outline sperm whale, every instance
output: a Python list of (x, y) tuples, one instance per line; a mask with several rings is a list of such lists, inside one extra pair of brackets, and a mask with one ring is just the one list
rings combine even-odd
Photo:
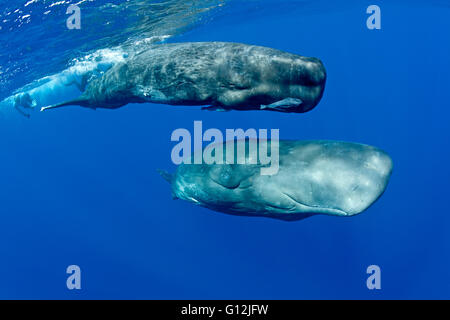
[(93, 109), (100, 108), (115, 109), (131, 103), (152, 103), (191, 106), (203, 106), (205, 110), (218, 111), (241, 110), (264, 110), (300, 113), (308, 111), (315, 107), (322, 97), (326, 80), (326, 71), (320, 59), (300, 56), (270, 48), (236, 43), (216, 42), (193, 42), (152, 45), (147, 49), (132, 55), (124, 61), (116, 64), (101, 77), (88, 82), (85, 92), (77, 99), (45, 107), (40, 111), (72, 105), (76, 105)]
[[(241, 161), (206, 164), (180, 164), (173, 175), (160, 170), (161, 175), (171, 184), (172, 195), (176, 199), (182, 199), (213, 210), (234, 215), (273, 218), (288, 221), (300, 220), (318, 214), (346, 217), (358, 214), (370, 207), (385, 192), (392, 170), (393, 164), (391, 158), (383, 150), (363, 144), (335, 141), (298, 141), (280, 140), (279, 145), (279, 171), (273, 175), (260, 175), (261, 161), (253, 164), (249, 161), (252, 157), (248, 151), (244, 156), (245, 161)], [(238, 140), (238, 150), (241, 143), (249, 151), (249, 141)], [(227, 150), (225, 142), (221, 147), (225, 156)], [(257, 144), (260, 149), (261, 140)]]

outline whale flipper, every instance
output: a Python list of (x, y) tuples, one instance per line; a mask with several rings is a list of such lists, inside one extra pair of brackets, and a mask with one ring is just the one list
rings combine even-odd
[(31, 97), (29, 93), (20, 93), (22, 94), (18, 94), (15, 98), (14, 105), (16, 108), (21, 107), (28, 109), (33, 109), (36, 105), (36, 101)]
[(160, 174), (162, 178), (171, 184), (173, 179), (173, 175), (164, 170), (158, 169), (157, 170), (159, 174)]
[(21, 109), (33, 109), (36, 105), (36, 101), (31, 97), (29, 93), (19, 93), (21, 94), (17, 94), (14, 98), (13, 106), (21, 115), (25, 117), (30, 118), (30, 114)]
[(93, 109), (96, 109), (88, 105), (88, 100), (82, 97), (76, 99), (58, 104), (51, 105), (49, 106), (43, 107), (39, 110), (42, 112), (46, 110), (51, 109), (60, 108), (66, 106), (78, 106), (89, 107)]
[(202, 110), (212, 111), (223, 112), (227, 112), (231, 110), (227, 109), (226, 109), (222, 107), (218, 106), (209, 106), (207, 107), (202, 107)]
[(269, 105), (261, 105), (261, 110), (272, 110), (284, 112), (289, 112), (290, 109), (299, 107), (304, 102), (300, 99), (296, 98), (287, 98), (276, 102)]
[[(158, 169), (157, 170), (159, 174), (160, 174), (162, 178), (171, 184), (172, 184), (174, 175), (164, 170)], [(174, 194), (176, 193), (172, 192), (172, 199), (175, 200), (180, 199)]]

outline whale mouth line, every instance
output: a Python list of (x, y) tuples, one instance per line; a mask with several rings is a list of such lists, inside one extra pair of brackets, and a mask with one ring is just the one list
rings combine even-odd
[[(297, 200), (292, 196), (285, 192), (281, 192), (282, 196), (287, 197), (290, 201), (294, 202), (293, 205), (288, 208), (286, 208), (267, 203), (267, 205), (273, 208), (278, 209), (286, 209), (290, 211), (295, 211), (295, 209), (299, 207), (305, 209), (309, 209), (313, 212), (319, 212), (323, 214), (337, 216), (352, 216), (347, 212), (338, 208), (332, 208), (309, 205), (301, 202)], [(214, 179), (210, 179), (224, 189), (233, 191), (239, 189), (243, 189), (240, 186), (242, 181), (241, 180), (237, 186), (229, 187), (224, 185), (220, 183)], [(193, 201), (197, 204), (200, 202), (197, 200)]]
[[(286, 196), (288, 198), (296, 204), (302, 207), (305, 207), (312, 210), (317, 211), (317, 210), (322, 211), (321, 213), (330, 215), (343, 216), (349, 216), (349, 213), (348, 213), (341, 209), (337, 208), (331, 208), (316, 206), (306, 204), (301, 202), (297, 200), (286, 192), (282, 192), (282, 195)], [(292, 207), (295, 208), (295, 207), (296, 206)]]

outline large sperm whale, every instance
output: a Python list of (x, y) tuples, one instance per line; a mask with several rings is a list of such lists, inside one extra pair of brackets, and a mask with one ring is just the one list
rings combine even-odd
[[(234, 215), (276, 218), (287, 221), (299, 220), (318, 214), (347, 217), (358, 214), (370, 207), (385, 191), (392, 171), (393, 164), (391, 158), (382, 150), (363, 144), (333, 141), (279, 141), (279, 171), (273, 175), (260, 175), (261, 162), (250, 164), (250, 151), (244, 156), (247, 164), (231, 164), (227, 162), (220, 164), (180, 164), (174, 175), (161, 171), (162, 176), (171, 183), (172, 194), (175, 199), (182, 199), (213, 210)], [(237, 144), (246, 143), (248, 148), (248, 141), (239, 140)], [(224, 143), (221, 147), (226, 154)]]
[(74, 105), (91, 108), (118, 108), (130, 103), (144, 103), (148, 102), (173, 105), (202, 106), (208, 110), (224, 111), (233, 110), (265, 110), (302, 113), (310, 110), (317, 105), (323, 94), (326, 78), (326, 71), (321, 61), (315, 58), (304, 57), (270, 48), (235, 43), (215, 42), (198, 42), (196, 43), (180, 43), (153, 45), (147, 49), (132, 55), (126, 60), (115, 65), (100, 78), (91, 81), (82, 95), (74, 100), (45, 107), (42, 110)]

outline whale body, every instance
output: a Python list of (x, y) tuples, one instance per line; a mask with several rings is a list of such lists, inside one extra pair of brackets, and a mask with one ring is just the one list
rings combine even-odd
[(90, 108), (118, 108), (130, 103), (155, 103), (172, 105), (203, 106), (208, 110), (222, 111), (235, 110), (265, 110), (302, 113), (310, 110), (317, 105), (323, 94), (326, 78), (326, 72), (321, 60), (314, 58), (304, 57), (270, 48), (235, 43), (215, 42), (196, 42), (153, 45), (132, 55), (124, 61), (116, 64), (100, 78), (90, 81), (82, 95), (74, 100), (42, 108), (44, 110), (72, 105), (77, 105)]
[[(385, 191), (392, 171), (393, 164), (389, 155), (377, 148), (362, 144), (334, 141), (279, 141), (279, 171), (273, 175), (260, 175), (261, 163), (249, 164), (248, 151), (246, 157), (246, 162), (233, 162), (242, 164), (230, 164), (226, 162), (222, 164), (180, 164), (173, 175), (161, 171), (162, 176), (171, 183), (172, 194), (175, 199), (181, 199), (220, 212), (242, 216), (267, 217), (289, 221), (300, 220), (318, 214), (347, 217), (361, 213), (373, 204)], [(248, 141), (239, 140), (236, 144), (243, 143), (248, 145)], [(227, 148), (222, 146), (225, 154)]]

